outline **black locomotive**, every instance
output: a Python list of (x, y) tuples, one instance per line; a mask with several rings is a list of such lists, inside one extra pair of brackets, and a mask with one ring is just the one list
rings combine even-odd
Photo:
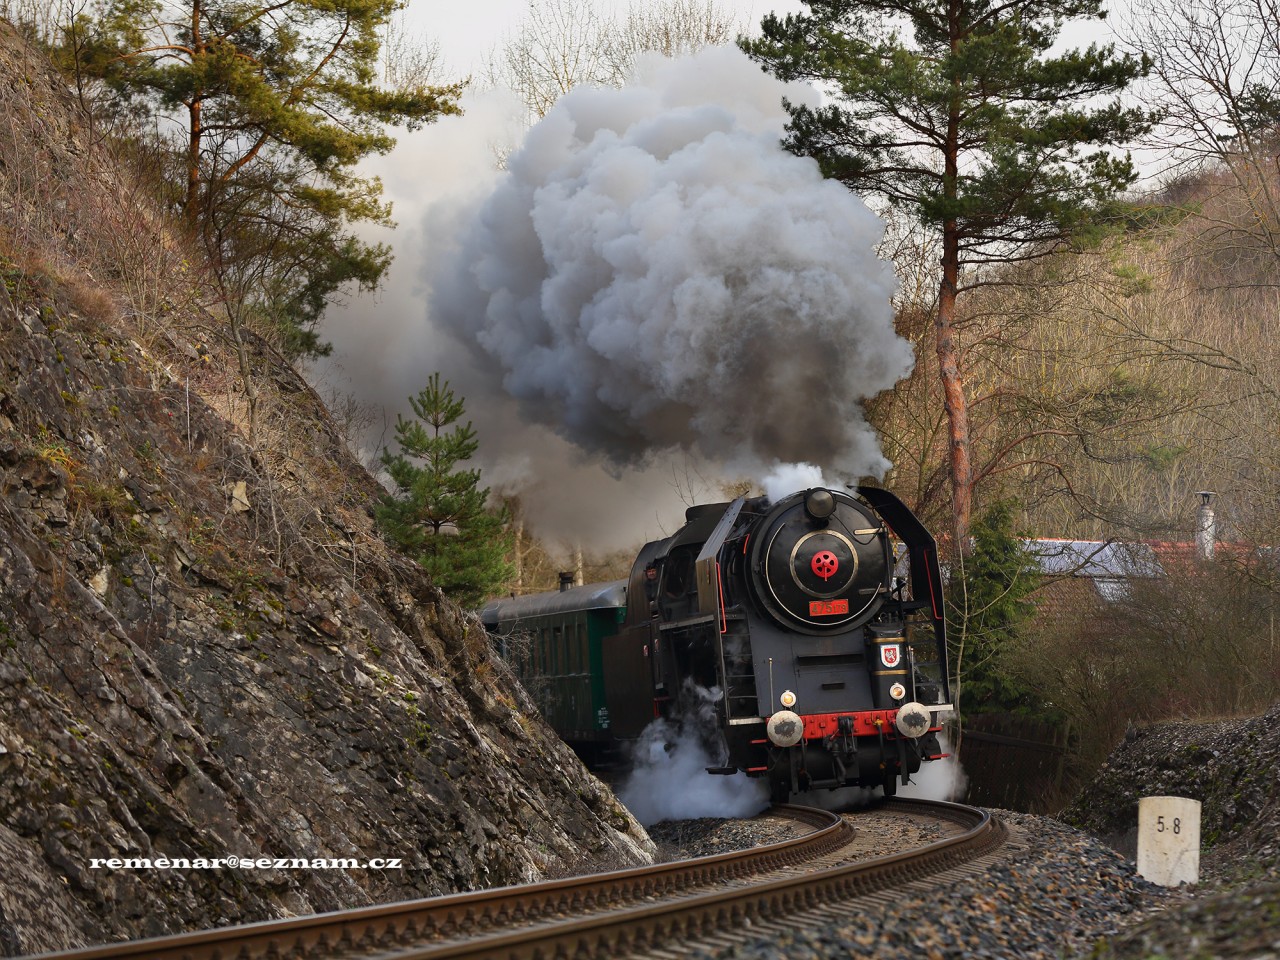
[(644, 546), (628, 580), (493, 602), (482, 610), (482, 620), (522, 675), (554, 728), (586, 757), (638, 736), (656, 717), (680, 718), (683, 690), (713, 691), (721, 763), (708, 772), (769, 778), (774, 799), (817, 788), (882, 786), (888, 796), (926, 761), (940, 759), (938, 715), (951, 708), (940, 576), (934, 540), (898, 497), (880, 488), (860, 487), (853, 493), (814, 487), (773, 502), (763, 497), (688, 508), (685, 525), (672, 536)]

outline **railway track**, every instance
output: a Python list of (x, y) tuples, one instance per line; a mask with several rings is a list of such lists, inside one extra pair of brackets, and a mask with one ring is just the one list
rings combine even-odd
[(676, 955), (684, 944), (709, 937), (720, 940), (747, 927), (786, 924), (805, 911), (830, 908), (915, 883), (990, 855), (1004, 840), (1004, 828), (977, 808), (929, 801), (890, 800), (880, 810), (944, 821), (949, 835), (901, 854), (868, 858), (865, 845), (859, 848), (850, 818), (807, 807), (783, 806), (773, 810), (814, 828), (804, 835), (769, 845), (719, 855), (602, 874), (116, 944), (42, 956), (42, 960), (320, 960), (358, 956), (392, 960), (451, 958), (617, 958), (630, 954)]

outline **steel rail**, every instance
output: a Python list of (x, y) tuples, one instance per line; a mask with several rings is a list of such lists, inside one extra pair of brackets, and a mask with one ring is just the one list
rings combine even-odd
[(848, 843), (854, 830), (840, 815), (806, 807), (781, 805), (772, 809), (816, 828), (812, 832), (768, 845), (711, 856), (526, 885), (463, 893), (125, 942), (39, 955), (30, 960), (241, 960), (264, 957), (305, 960), (351, 952), (394, 952), (411, 943), (469, 936), (479, 932), (592, 909), (601, 911), (644, 898), (679, 896), (687, 892), (822, 857)]
[(892, 888), (962, 864), (987, 854), (1004, 842), (1005, 830), (986, 810), (936, 801), (891, 800), (885, 808), (901, 812), (926, 813), (967, 827), (964, 832), (904, 853), (824, 869), (744, 887), (690, 895), (675, 901), (624, 909), (596, 916), (555, 922), (446, 944), (435, 944), (379, 954), (379, 960), (438, 960), (466, 958), (493, 960), (548, 960), (561, 957), (610, 959), (658, 948), (673, 941), (685, 941)]

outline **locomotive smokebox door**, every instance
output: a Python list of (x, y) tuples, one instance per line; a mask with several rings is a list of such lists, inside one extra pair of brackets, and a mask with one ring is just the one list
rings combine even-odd
[(830, 634), (851, 630), (871, 619), (888, 593), (891, 569), (888, 541), (883, 524), (851, 496), (823, 489), (817, 489), (787, 497), (775, 503), (750, 541), (753, 591), (774, 620), (788, 629), (812, 635)]

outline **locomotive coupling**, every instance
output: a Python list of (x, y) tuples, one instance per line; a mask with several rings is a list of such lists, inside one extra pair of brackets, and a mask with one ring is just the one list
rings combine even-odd
[(912, 701), (905, 704), (899, 708), (895, 720), (895, 724), (899, 732), (904, 736), (910, 738), (919, 738), (929, 731), (932, 724), (930, 712), (920, 703)]
[(767, 721), (767, 736), (772, 743), (779, 747), (791, 747), (800, 742), (804, 733), (804, 722), (799, 715), (789, 710), (782, 710), (773, 714)]

